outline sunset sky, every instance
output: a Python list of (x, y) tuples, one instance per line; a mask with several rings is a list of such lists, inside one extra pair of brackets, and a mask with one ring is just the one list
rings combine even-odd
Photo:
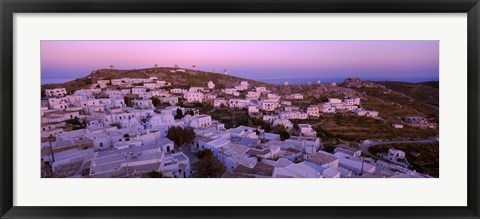
[(199, 70), (222, 72), (225, 68), (233, 75), (252, 79), (289, 78), (337, 78), (356, 77), (373, 80), (392, 80), (415, 81), (438, 80), (439, 70), (439, 41), (433, 41), (41, 41), (41, 64), (42, 78), (76, 78), (85, 76), (95, 69), (109, 68), (110, 63), (117, 69), (136, 69), (153, 67), (155, 63), (163, 67), (172, 66), (176, 64), (189, 69), (194, 63)]

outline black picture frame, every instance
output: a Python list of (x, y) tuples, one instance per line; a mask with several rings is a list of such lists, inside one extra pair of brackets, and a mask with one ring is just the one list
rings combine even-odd
[[(1, 123), (0, 142), (1, 151), (0, 160), (0, 215), (4, 218), (65, 218), (69, 217), (84, 218), (228, 218), (361, 218), (479, 218), (479, 150), (478, 116), (479, 98), (479, 44), (480, 6), (478, 0), (346, 0), (256, 0), (144, 0), (140, 1), (130, 0), (87, 0), (83, 1), (51, 0), (0, 0), (1, 14), (1, 37), (0, 46), (2, 51), (0, 60), (1, 72), (0, 76), (1, 90), (0, 104), (1, 108), (0, 119)], [(468, 162), (468, 206), (464, 207), (301, 207), (21, 207), (13, 206), (13, 127), (13, 80), (13, 13), (93, 13), (183, 13), (187, 12), (200, 13), (251, 13), (353, 13), (468, 13), (468, 26)]]

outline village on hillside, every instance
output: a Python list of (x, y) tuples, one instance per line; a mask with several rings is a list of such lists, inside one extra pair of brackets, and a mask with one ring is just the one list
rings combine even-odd
[[(295, 104), (304, 99), (305, 93), (282, 94), (271, 90), (265, 86), (254, 86), (245, 80), (233, 85), (219, 85), (210, 80), (202, 86), (178, 86), (170, 81), (156, 77), (140, 78), (98, 79), (88, 88), (71, 91), (66, 87), (43, 89), (41, 107), (41, 177), (104, 178), (324, 178), (420, 178), (439, 177), (425, 172), (421, 172), (409, 157), (422, 157), (421, 153), (408, 151), (394, 145), (402, 140), (382, 139), (361, 140), (351, 144), (336, 142), (333, 148), (312, 124), (329, 115), (343, 115), (354, 118), (367, 118), (373, 121), (385, 122), (379, 109), (362, 106), (363, 100), (361, 96), (326, 97), (307, 106)], [(391, 128), (401, 130), (407, 127), (416, 129), (438, 129), (438, 124), (420, 115), (410, 115), (397, 122), (388, 124)], [(422, 139), (403, 140), (411, 144), (428, 143), (438, 144), (438, 135)], [(175, 66), (170, 73), (185, 72), (185, 68)], [(238, 113), (244, 113), (248, 118), (247, 122), (242, 122)], [(333, 82), (325, 85), (331, 87), (339, 86)], [(383, 144), (391, 147), (381, 148)]]

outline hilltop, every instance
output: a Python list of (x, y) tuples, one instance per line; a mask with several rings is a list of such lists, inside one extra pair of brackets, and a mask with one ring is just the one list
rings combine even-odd
[(354, 90), (347, 87), (336, 86), (332, 86), (328, 84), (296, 85), (288, 85), (290, 86), (270, 84), (253, 80), (230, 75), (203, 71), (199, 70), (185, 69), (185, 72), (180, 71), (172, 72), (177, 68), (169, 67), (155, 67), (157, 68), (134, 69), (129, 70), (107, 69), (100, 69), (93, 71), (87, 76), (63, 83), (57, 84), (46, 84), (41, 87), (47, 89), (62, 87), (66, 88), (70, 92), (81, 89), (88, 88), (98, 80), (106, 80), (122, 78), (143, 78), (156, 77), (160, 80), (164, 80), (170, 82), (173, 86), (182, 88), (195, 87), (205, 87), (207, 82), (211, 81), (216, 84), (216, 89), (228, 88), (237, 85), (242, 81), (246, 81), (253, 86), (263, 86), (272, 91), (281, 95), (285, 95), (295, 93), (299, 93), (304, 94), (306, 99), (319, 99), (327, 96), (332, 97), (366, 97), (361, 93), (359, 93)]
[(217, 88), (231, 87), (237, 84), (241, 81), (247, 81), (254, 86), (270, 86), (269, 84), (239, 77), (197, 70), (185, 69), (185, 72), (179, 71), (175, 71), (176, 68), (170, 67), (155, 67), (157, 68), (134, 69), (129, 70), (107, 69), (101, 69), (93, 71), (87, 76), (63, 83), (59, 84), (50, 84), (44, 85), (44, 88), (66, 87), (68, 91), (73, 91), (84, 88), (89, 88), (90, 85), (96, 83), (97, 80), (106, 80), (122, 78), (143, 78), (156, 77), (160, 80), (164, 80), (173, 84), (171, 85), (182, 87), (189, 87), (193, 86), (198, 87), (202, 87), (206, 86), (207, 82), (210, 81), (214, 82), (217, 86)]

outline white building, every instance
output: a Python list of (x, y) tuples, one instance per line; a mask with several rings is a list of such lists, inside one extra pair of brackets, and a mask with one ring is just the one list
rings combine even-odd
[(320, 113), (319, 115), (320, 111), (320, 106), (316, 105), (311, 105), (313, 106), (309, 106), (307, 109), (307, 114), (310, 116), (315, 117), (319, 117)]
[(237, 90), (236, 88), (226, 88), (221, 91), (227, 94), (234, 95), (235, 92), (236, 94)]
[(194, 128), (206, 128), (212, 125), (212, 121), (211, 116), (207, 115), (196, 115), (192, 116), (188, 115), (183, 118), (183, 120), (185, 125)]
[(235, 86), (236, 89), (241, 91), (246, 90), (248, 89), (249, 85), (250, 84), (246, 81), (241, 81), (239, 85)]
[(161, 85), (157, 83), (144, 83), (143, 86), (144, 87), (148, 89), (156, 89), (161, 87)]
[(285, 127), (286, 129), (290, 129), (293, 128), (293, 123), (287, 119), (282, 119), (278, 118), (273, 121), (273, 126), (281, 125)]
[(342, 102), (342, 100), (337, 98), (328, 98), (328, 103), (333, 104), (341, 104)]
[(190, 91), (185, 93), (184, 94), (184, 98), (185, 98), (187, 102), (197, 102), (201, 103), (203, 100), (204, 94), (199, 92), (194, 92)]
[(248, 108), (248, 113), (250, 114), (259, 113), (259, 109), (257, 105), (249, 105)]
[(175, 94), (183, 94), (187, 92), (189, 92), (185, 89), (178, 88), (174, 88), (170, 90), (170, 93)]
[(291, 94), (286, 96), (286, 99), (291, 99), (300, 100), (304, 99), (304, 96), (302, 94), (294, 93), (296, 94)]
[(387, 157), (390, 161), (401, 162), (405, 159), (405, 152), (404, 152), (400, 150), (393, 149), (389, 149)]
[(133, 88), (132, 89), (132, 94), (141, 95), (146, 93), (146, 88), (144, 87), (135, 87)]
[(261, 94), (260, 92), (252, 91), (248, 91), (248, 93), (246, 95), (246, 99), (254, 100), (258, 100), (259, 99)]
[(190, 87), (189, 90), (189, 92), (203, 92), (204, 90), (204, 88), (202, 87)]
[(401, 124), (392, 124), (392, 127), (395, 128), (400, 128), (398, 129), (403, 128), (403, 125)]
[(299, 124), (298, 126), (300, 130), (300, 135), (303, 136), (310, 136), (312, 137), (317, 135), (315, 134), (317, 134), (315, 130), (313, 130), (310, 124)]
[(360, 98), (346, 98), (345, 100), (344, 98), (344, 103), (348, 105), (360, 105)]
[(267, 111), (274, 111), (278, 106), (278, 102), (274, 100), (262, 100), (261, 103), (261, 109)]
[(108, 98), (123, 98), (125, 94), (121, 92), (123, 91), (119, 90), (106, 90), (105, 93), (106, 94), (110, 97)]
[(132, 104), (136, 107), (138, 107), (142, 109), (151, 109), (153, 108), (153, 104), (151, 99), (134, 99), (133, 101), (132, 99)]
[(266, 87), (255, 87), (255, 91), (258, 92), (266, 92), (267, 91)]
[(64, 109), (68, 108), (69, 102), (68, 104), (68, 99), (65, 97), (51, 97), (53, 98), (49, 98), (49, 105), (51, 109), (60, 109), (64, 110)]
[(279, 114), (279, 118), (284, 119), (308, 119), (308, 115), (307, 113), (303, 113), (299, 111), (284, 111)]
[(45, 91), (45, 95), (48, 97), (61, 97), (66, 95), (67, 93), (66, 89), (64, 88), (57, 88), (53, 89), (46, 89)]
[(207, 84), (207, 87), (210, 89), (214, 89), (215, 88), (215, 84), (211, 81), (210, 80)]
[(226, 107), (227, 105), (227, 101), (225, 99), (221, 98), (218, 98), (214, 100), (213, 106), (216, 107), (221, 107), (222, 105)]
[(354, 110), (354, 113), (359, 116), (374, 117), (378, 117), (378, 111), (374, 111), (362, 109), (356, 109), (358, 110)]
[(241, 99), (230, 99), (228, 102), (230, 108), (246, 108), (248, 107), (250, 102), (249, 100)]

